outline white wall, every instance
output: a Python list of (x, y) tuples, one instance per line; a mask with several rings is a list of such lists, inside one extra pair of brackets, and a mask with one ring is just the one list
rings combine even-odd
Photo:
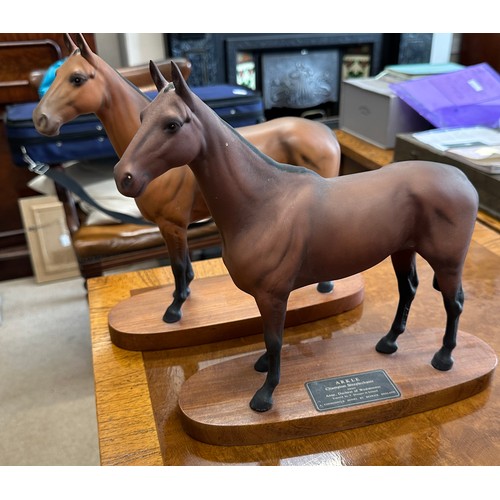
[(96, 48), (100, 56), (113, 67), (136, 66), (134, 65), (147, 64), (151, 60), (157, 61), (165, 59), (166, 55), (162, 33), (95, 33)]
[(162, 33), (121, 33), (122, 41), (122, 47), (125, 65), (132, 66), (148, 63), (150, 60), (159, 61), (166, 58), (165, 53), (163, 35)]
[(432, 43), (430, 59), (430, 63), (435, 63), (437, 64), (450, 62), (451, 58), (453, 41), (453, 33), (434, 33)]
[(117, 68), (125, 66), (123, 63), (118, 34), (114, 33), (95, 33), (95, 40), (97, 53), (113, 68)]

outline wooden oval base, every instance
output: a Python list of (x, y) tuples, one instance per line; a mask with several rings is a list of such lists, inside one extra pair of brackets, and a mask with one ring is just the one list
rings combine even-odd
[[(442, 343), (442, 331), (436, 329), (406, 333), (400, 337), (398, 351), (390, 356), (375, 352), (375, 345), (383, 334), (368, 334), (361, 345), (359, 335), (352, 337), (342, 332), (336, 332), (333, 338), (285, 347), (282, 352), (281, 382), (275, 390), (273, 408), (264, 414), (250, 410), (249, 403), (256, 390), (263, 384), (265, 374), (254, 371), (253, 366), (260, 353), (241, 357), (202, 369), (183, 383), (179, 397), (179, 405), (184, 429), (191, 437), (206, 443), (220, 445), (242, 445), (259, 444), (334, 432), (389, 420), (447, 405), (474, 395), (488, 386), (497, 363), (496, 354), (490, 346), (475, 336), (462, 332), (458, 333), (458, 345), (454, 351), (455, 364), (450, 371), (441, 372), (431, 367), (430, 360)], [(325, 411), (318, 411), (305, 384), (319, 381), (323, 395), (322, 408), (336, 407)], [(386, 375), (390, 383), (384, 384)]]
[[(173, 286), (162, 287), (138, 293), (116, 305), (110, 312), (108, 318), (108, 325), (112, 342), (119, 347), (130, 350), (157, 350), (198, 345), (256, 334), (262, 332), (261, 317), (253, 297), (243, 292), (236, 287), (229, 275), (195, 279), (191, 285), (191, 295), (183, 306), (183, 317), (178, 323), (166, 324), (162, 318), (172, 296)], [(335, 281), (333, 292), (324, 294), (316, 291), (316, 284), (293, 291), (289, 297), (286, 321), (286, 327), (298, 325), (321, 319), (353, 309), (362, 303), (364, 295), (364, 286), (362, 275), (358, 275)]]

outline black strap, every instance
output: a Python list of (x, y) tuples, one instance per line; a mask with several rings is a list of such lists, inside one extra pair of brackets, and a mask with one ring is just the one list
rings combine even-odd
[(25, 148), (21, 146), (24, 161), (29, 165), (29, 170), (40, 175), (45, 175), (62, 186), (74, 193), (82, 200), (88, 203), (104, 213), (125, 223), (154, 226), (154, 224), (144, 219), (135, 217), (125, 214), (106, 209), (100, 205), (86, 192), (84, 188), (73, 179), (62, 171), (50, 168), (47, 164), (36, 162), (28, 156)]

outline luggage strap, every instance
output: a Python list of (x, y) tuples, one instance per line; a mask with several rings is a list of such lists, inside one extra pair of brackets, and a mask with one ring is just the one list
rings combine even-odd
[(138, 218), (125, 214), (106, 209), (99, 204), (86, 192), (84, 188), (68, 175), (56, 169), (52, 169), (48, 164), (34, 161), (27, 153), (25, 147), (21, 145), (21, 151), (23, 156), (23, 160), (28, 164), (28, 169), (33, 172), (39, 175), (45, 175), (60, 185), (77, 195), (81, 200), (85, 201), (99, 210), (108, 215), (125, 223), (154, 226), (156, 225), (144, 219)]

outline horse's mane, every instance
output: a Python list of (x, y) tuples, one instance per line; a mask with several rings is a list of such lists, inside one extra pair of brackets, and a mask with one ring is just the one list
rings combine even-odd
[(124, 81), (137, 92), (150, 102), (153, 100), (138, 87), (126, 78), (115, 69), (110, 66), (111, 69)]
[(304, 167), (287, 164), (279, 163), (263, 153), (256, 147), (244, 137), (234, 128), (214, 112), (219, 119), (231, 132), (237, 136), (239, 140), (247, 146), (256, 154), (270, 165), (283, 171), (300, 174), (305, 174), (320, 175), (315, 172), (309, 169)]

